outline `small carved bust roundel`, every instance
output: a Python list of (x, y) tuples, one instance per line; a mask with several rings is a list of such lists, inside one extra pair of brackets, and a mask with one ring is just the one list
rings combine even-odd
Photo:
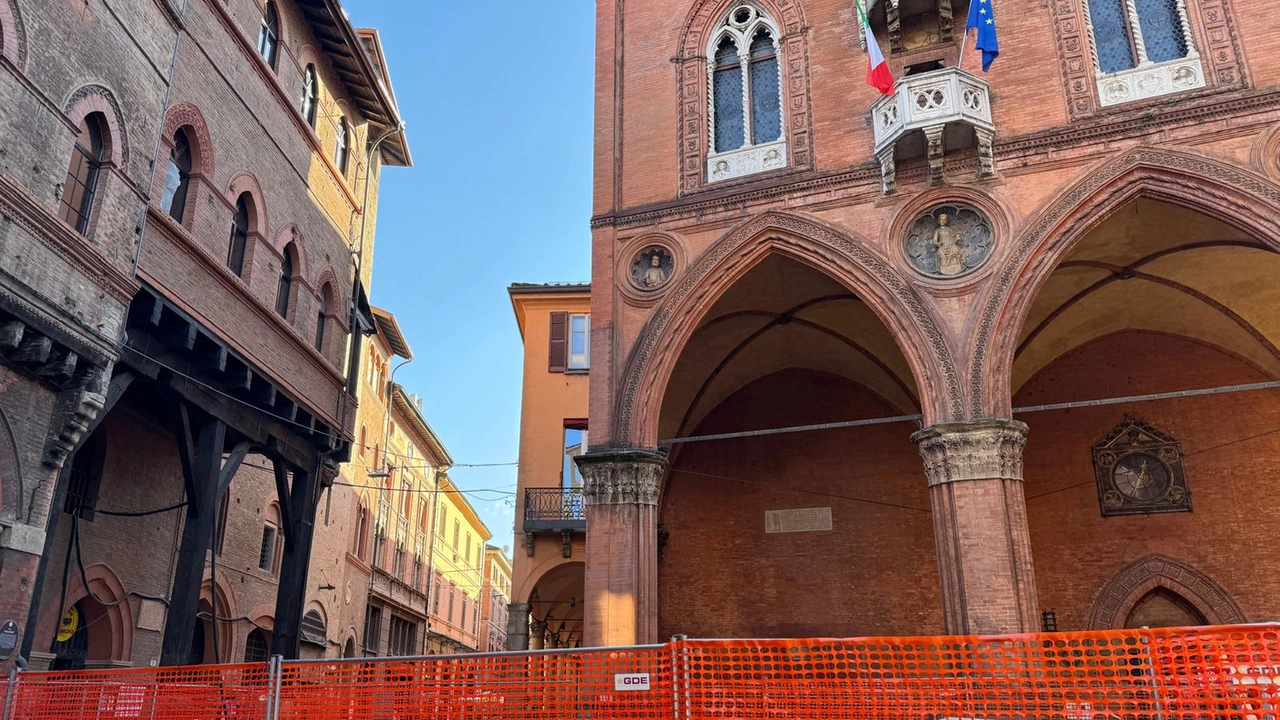
[(991, 222), (981, 212), (967, 205), (949, 204), (934, 207), (916, 219), (908, 229), (905, 245), (905, 250), (911, 264), (920, 272), (933, 277), (946, 278), (964, 275), (981, 265), (990, 254), (993, 241)]
[(631, 265), (631, 276), (634, 286), (643, 291), (649, 291), (656, 290), (666, 285), (674, 271), (674, 260), (672, 254), (667, 248), (659, 246), (649, 246), (637, 254)]

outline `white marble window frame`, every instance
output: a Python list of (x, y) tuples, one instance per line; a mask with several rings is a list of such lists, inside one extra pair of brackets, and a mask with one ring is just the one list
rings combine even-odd
[(1088, 0), (1080, 0), (1088, 32), (1090, 56), (1093, 66), (1100, 107), (1106, 107), (1143, 100), (1205, 87), (1207, 82), (1190, 23), (1185, 0), (1176, 0), (1177, 15), (1187, 53), (1184, 57), (1158, 63), (1152, 62), (1148, 57), (1142, 33), (1141, 20), (1135, 0), (1123, 0), (1137, 58), (1137, 65), (1133, 68), (1110, 73), (1102, 73), (1097, 48), (1097, 44)]
[[(750, 2), (740, 2), (733, 5), (710, 38), (705, 50), (707, 60), (708, 148), (706, 164), (707, 182), (718, 182), (785, 167), (788, 162), (786, 144), (786, 108), (784, 95), (782, 37), (779, 26), (760, 6)], [(740, 148), (716, 153), (715, 148), (715, 117), (714, 77), (716, 70), (716, 49), (726, 36), (732, 38), (738, 51), (742, 84), (743, 129), (744, 143)], [(762, 26), (768, 30), (774, 47), (778, 77), (780, 136), (777, 140), (753, 145), (753, 124), (751, 100), (750, 41)], [(746, 23), (740, 25), (734, 22), (734, 16), (744, 7), (753, 13)]]

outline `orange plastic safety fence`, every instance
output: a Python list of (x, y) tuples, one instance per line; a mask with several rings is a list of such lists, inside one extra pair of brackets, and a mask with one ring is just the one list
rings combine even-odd
[(268, 692), (268, 664), (257, 664), (22, 673), (12, 688), (8, 719), (17, 720), (209, 720), (215, 718), (262, 720), (266, 715)]
[(1081, 719), (1190, 720), (1194, 719), (1277, 720), (1280, 716), (1280, 642), (1276, 625), (1215, 628), (1117, 631), (988, 637), (880, 638), (845, 640), (691, 641), (676, 643), (678, 717), (691, 719), (808, 718), (967, 720)]
[(444, 657), (408, 660), (397, 659), (285, 664), (281, 681), (280, 720), (361, 720), (379, 718), (402, 720), (566, 720), (577, 718), (644, 720), (671, 720), (673, 708), (669, 670), (672, 663), (670, 648), (636, 649)]
[(984, 637), (885, 638), (674, 642), (666, 646), (461, 656), (289, 662), (278, 665), (237, 665), (20, 674), (14, 684), (4, 720), (205, 720), (215, 718), (279, 720), (566, 720), (577, 717), (598, 720), (870, 720), (912, 718), (935, 720), (1280, 720), (1280, 625), (1263, 625)]

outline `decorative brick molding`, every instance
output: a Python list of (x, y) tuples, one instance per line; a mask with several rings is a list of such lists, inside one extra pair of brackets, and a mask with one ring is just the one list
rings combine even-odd
[(972, 480), (1007, 479), (1021, 480), (1023, 471), (1023, 454), (1028, 426), (1020, 421), (995, 419), (961, 423), (939, 424), (916, 432), (911, 436), (924, 460), (929, 486)]
[[(706, 186), (706, 160), (709, 147), (708, 106), (708, 79), (706, 49), (709, 35), (737, 0), (697, 0), (685, 21), (674, 61), (677, 74), (679, 117), (677, 131), (677, 147), (680, 166), (680, 196), (696, 191)], [(814, 166), (812, 142), (813, 133), (809, 91), (808, 27), (798, 0), (751, 0), (750, 4), (759, 5), (778, 23), (783, 34), (777, 41), (781, 49), (785, 142), (791, 160), (784, 165), (787, 170), (809, 170)]]
[(16, 0), (0, 0), (0, 55), (9, 61), (20, 71), (24, 71), (28, 53), (26, 32), (22, 21), (21, 12)]
[(126, 168), (129, 155), (128, 139), (125, 131), (126, 123), (118, 101), (111, 90), (101, 85), (91, 84), (76, 89), (63, 104), (64, 113), (73, 128), (78, 127), (85, 117), (94, 112), (100, 112), (104, 116), (108, 130), (103, 138), (103, 143), (111, 163), (122, 170)]
[[(1094, 114), (1102, 109), (1103, 101), (1098, 96), (1093, 44), (1086, 15), (1085, 0), (1050, 0), (1048, 6), (1054, 27), (1070, 118), (1074, 121)], [(1204, 77), (1198, 80), (1211, 89), (1236, 89), (1248, 86), (1245, 64), (1229, 0), (1201, 0), (1191, 4), (1195, 10), (1189, 18), (1195, 47), (1201, 48), (1200, 60), (1203, 64)]]
[(657, 420), (665, 387), (682, 349), (710, 307), (748, 269), (775, 252), (819, 269), (855, 292), (873, 310), (895, 338), (916, 378), (938, 378), (933, 384), (919, 383), (926, 394), (920, 398), (927, 417), (958, 419), (962, 412), (960, 380), (947, 340), (932, 303), (884, 259), (870, 249), (874, 243), (817, 220), (786, 213), (768, 212), (741, 223), (703, 251), (702, 255), (676, 278), (632, 345), (625, 369), (618, 383), (614, 409), (614, 440), (620, 444), (640, 446), (656, 444)]
[(1008, 415), (1010, 404), (1010, 372), (1022, 325), (1038, 292), (1059, 263), (1083, 237), (1113, 213), (1138, 197), (1148, 197), (1195, 210), (1235, 227), (1268, 246), (1280, 250), (1280, 233), (1273, 219), (1280, 214), (1280, 185), (1244, 168), (1188, 152), (1143, 147), (1114, 156), (1082, 174), (1083, 179), (1050, 198), (1024, 222), (993, 284), (974, 301), (983, 311), (976, 320), (970, 369), (968, 411), (972, 417)]
[(588, 506), (609, 505), (639, 505), (656, 506), (666, 466), (666, 457), (651, 450), (630, 449), (591, 452), (578, 456), (575, 460), (584, 477), (584, 501)]
[(1088, 623), (1088, 629), (1116, 629), (1123, 628), (1129, 615), (1140, 600), (1153, 590), (1163, 588), (1173, 592), (1196, 608), (1210, 625), (1247, 623), (1244, 614), (1223, 588), (1207, 576), (1181, 561), (1161, 554), (1153, 553), (1134, 560), (1117, 571), (1098, 593)]
[(212, 140), (202, 113), (194, 104), (183, 102), (170, 109), (165, 117), (162, 140), (168, 148), (172, 148), (174, 136), (179, 129), (188, 129), (188, 140), (193, 147), (192, 161), (193, 159), (192, 174), (199, 174), (213, 178), (215, 166)]

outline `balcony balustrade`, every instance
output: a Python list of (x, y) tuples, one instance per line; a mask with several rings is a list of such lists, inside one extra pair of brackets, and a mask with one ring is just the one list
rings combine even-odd
[(525, 488), (524, 529), (525, 533), (540, 532), (584, 531), (586, 526), (584, 501), (582, 488)]
[(887, 195), (896, 189), (896, 156), (899, 142), (916, 131), (923, 132), (931, 186), (941, 184), (943, 179), (943, 156), (946, 148), (953, 148), (970, 138), (964, 128), (970, 128), (975, 136), (979, 163), (978, 178), (994, 175), (993, 142), (995, 127), (992, 120), (988, 85), (985, 81), (958, 68), (951, 67), (908, 76), (897, 81), (894, 94), (883, 97), (872, 106), (874, 125), (875, 151), (881, 165), (883, 190)]

